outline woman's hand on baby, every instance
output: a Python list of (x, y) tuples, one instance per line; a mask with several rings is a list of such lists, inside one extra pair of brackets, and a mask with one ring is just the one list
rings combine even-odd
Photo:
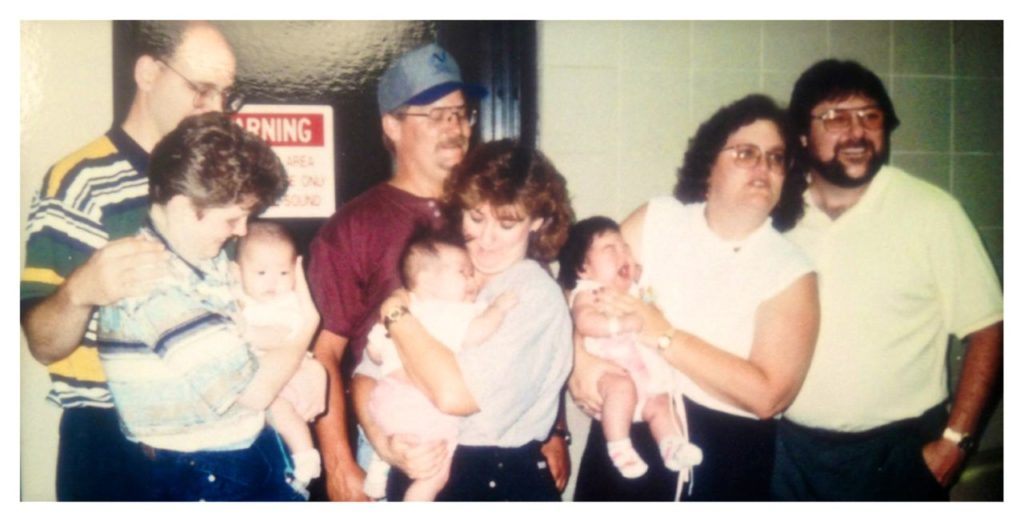
[(391, 457), (389, 463), (399, 468), (412, 480), (417, 480), (432, 477), (442, 470), (442, 466), (446, 460), (448, 449), (445, 440), (438, 440), (426, 442), (421, 441), (418, 436), (410, 434), (396, 434), (388, 437), (388, 450)]
[(630, 314), (635, 313), (638, 300), (630, 295), (606, 287), (602, 287), (594, 290), (594, 304), (603, 313), (609, 316), (615, 316), (619, 317)]
[(505, 312), (509, 311), (518, 304), (518, 297), (513, 290), (507, 290), (494, 299), (492, 305)]
[(618, 316), (628, 317), (633, 316), (634, 320), (639, 319), (639, 326), (635, 330), (641, 333), (641, 338), (650, 337), (656, 337), (665, 333), (672, 325), (665, 317), (661, 310), (653, 303), (645, 301), (644, 299), (605, 288), (601, 288), (595, 292), (595, 302), (600, 308)]

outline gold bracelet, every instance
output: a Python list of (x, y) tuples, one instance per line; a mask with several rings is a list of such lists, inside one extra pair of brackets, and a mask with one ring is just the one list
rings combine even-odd
[(660, 353), (664, 353), (671, 344), (676, 331), (675, 329), (670, 327), (668, 330), (657, 338), (657, 348)]

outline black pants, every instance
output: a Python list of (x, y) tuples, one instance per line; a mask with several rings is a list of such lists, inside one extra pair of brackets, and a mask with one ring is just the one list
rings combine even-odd
[[(684, 398), (690, 433), (690, 441), (700, 447), (704, 454), (703, 462), (694, 468), (692, 493), (689, 484), (685, 486), (682, 499), (689, 501), (763, 501), (768, 499), (773, 459), (776, 420), (758, 420), (735, 416), (709, 409)], [(646, 425), (642, 423), (634, 424), (631, 430), (631, 438), (637, 451), (649, 466), (647, 474), (636, 479), (624, 479), (613, 466), (608, 455), (600, 423), (593, 422), (577, 480), (575, 499), (579, 501), (669, 501), (675, 499), (677, 473), (668, 471), (663, 465), (657, 446)]]
[(56, 493), (58, 501), (133, 501), (146, 499), (144, 490), (146, 461), (138, 445), (127, 440), (120, 430), (117, 412), (112, 408), (81, 407), (65, 409), (61, 417), (56, 479)]
[[(521, 447), (513, 448), (458, 446), (454, 453), (449, 481), (437, 496), (436, 501), (560, 501), (560, 496), (546, 461), (540, 450), (541, 442), (533, 441)], [(410, 483), (408, 477), (397, 468), (392, 468), (389, 476), (386, 494), (388, 501), (401, 501)]]
[(704, 407), (689, 400), (685, 400), (692, 441), (704, 451), (704, 460), (696, 467), (692, 493), (684, 498), (689, 501), (766, 501), (770, 499), (770, 485), (774, 460), (775, 440), (778, 421), (773, 419), (763, 420), (737, 416)]
[(776, 447), (777, 451), (772, 488), (773, 498), (780, 500), (848, 501), (945, 501), (949, 499), (948, 490), (941, 487), (923, 461), (922, 447), (940, 436), (947, 420), (945, 406), (940, 404), (918, 417), (900, 421), (860, 433), (845, 433), (805, 427), (786, 420), (781, 421)]
[(647, 423), (643, 422), (633, 423), (630, 432), (630, 437), (636, 451), (649, 467), (647, 473), (635, 479), (624, 478), (612, 463), (607, 450), (606, 441), (600, 421), (593, 421), (589, 433), (577, 476), (573, 501), (674, 501), (678, 473), (671, 471), (664, 466), (658, 447)]

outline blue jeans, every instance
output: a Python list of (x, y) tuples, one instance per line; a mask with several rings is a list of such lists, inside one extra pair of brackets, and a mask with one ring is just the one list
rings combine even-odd
[(273, 429), (266, 426), (249, 448), (237, 450), (184, 452), (147, 448), (149, 459), (149, 500), (156, 501), (301, 501), (305, 498), (293, 489), (286, 479), (287, 454)]
[(138, 445), (128, 440), (120, 430), (118, 416), (114, 408), (81, 407), (64, 409), (60, 422), (60, 433), (56, 477), (56, 496), (59, 501), (134, 501), (146, 499), (142, 485), (145, 481), (142, 471), (149, 465)]

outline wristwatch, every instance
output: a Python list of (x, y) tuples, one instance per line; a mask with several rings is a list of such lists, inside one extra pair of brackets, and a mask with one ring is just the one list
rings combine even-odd
[(661, 335), (657, 339), (657, 347), (659, 352), (664, 352), (671, 344), (674, 334), (675, 336), (676, 331), (674, 328), (670, 328), (670, 329)]
[(403, 317), (409, 313), (409, 309), (403, 305), (392, 309), (386, 312), (383, 323), (385, 329), (389, 330), (392, 324)]
[(976, 445), (976, 441), (974, 437), (968, 433), (961, 433), (947, 426), (942, 435), (943, 438), (954, 443), (962, 450), (966, 453), (972, 452)]
[(567, 447), (571, 445), (572, 441), (572, 435), (567, 429), (556, 426), (552, 428), (550, 436), (559, 436), (563, 438), (565, 442)]

